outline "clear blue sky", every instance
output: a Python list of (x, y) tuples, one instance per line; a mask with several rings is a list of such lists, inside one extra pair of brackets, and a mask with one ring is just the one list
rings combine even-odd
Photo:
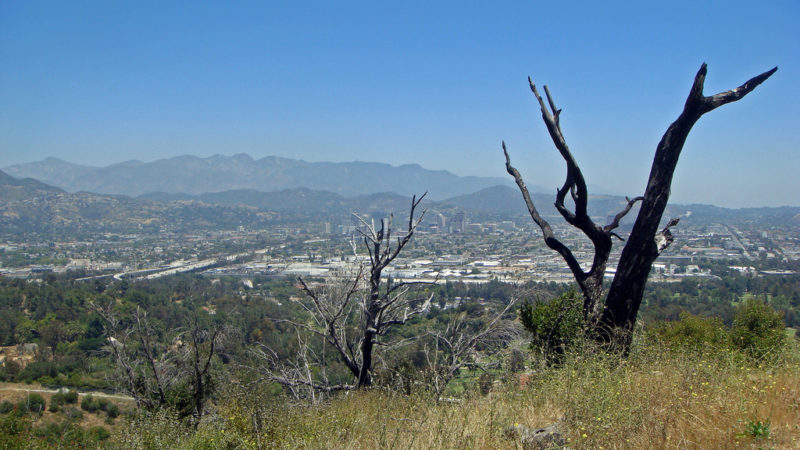
[(562, 128), (589, 182), (614, 193), (637, 195), (643, 191), (656, 142), (680, 110), (695, 73), (703, 61), (709, 64), (706, 93), (729, 89), (777, 64), (779, 72), (746, 98), (703, 117), (691, 134), (676, 173), (672, 200), (734, 206), (800, 204), (800, 108), (797, 95), (800, 76), (800, 2), (794, 1), (739, 2), (563, 2), (566, 6), (549, 6), (539, 2), (293, 2), (131, 2), (98, 0), (66, 2), (9, 1), (0, 3), (0, 167), (54, 156), (77, 163), (103, 165), (133, 159), (147, 161), (183, 154), (205, 156), (246, 152), (256, 158), (275, 155), (318, 161), (379, 161), (394, 164), (417, 163), (430, 169), (446, 169), (460, 175), (505, 176), (499, 141), (506, 140), (514, 161), (529, 183), (555, 187), (563, 181), (564, 166), (550, 142), (525, 78), (549, 85), (562, 112)]

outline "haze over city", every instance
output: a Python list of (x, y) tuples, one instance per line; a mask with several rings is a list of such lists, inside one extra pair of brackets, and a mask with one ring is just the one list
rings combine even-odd
[(736, 87), (749, 78), (778, 65), (779, 71), (755, 93), (700, 120), (690, 136), (676, 172), (671, 201), (709, 203), (727, 207), (797, 205), (800, 197), (799, 109), (793, 84), (798, 78), (800, 47), (800, 5), (790, 1), (760, 4), (679, 2), (656, 6), (639, 2), (577, 2), (567, 6), (538, 5), (533, 2), (405, 4), (254, 2), (236, 5), (165, 4), (153, 2), (3, 3), (0, 7), (0, 167), (53, 157), (99, 167), (132, 159), (147, 161), (187, 154), (205, 156), (246, 152), (256, 159), (272, 155), (315, 161), (379, 161), (397, 165), (414, 163), (463, 175), (505, 177), (500, 141), (505, 139), (515, 163), (529, 183), (555, 187), (563, 183), (564, 165), (548, 136), (525, 78), (549, 85), (559, 109), (566, 138), (590, 184), (609, 194), (638, 195), (643, 191), (656, 143), (681, 110), (695, 73), (703, 62), (708, 63), (706, 95)]

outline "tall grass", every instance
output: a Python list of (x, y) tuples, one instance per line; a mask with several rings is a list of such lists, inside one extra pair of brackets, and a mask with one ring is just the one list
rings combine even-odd
[(456, 401), (437, 401), (424, 391), (407, 396), (378, 389), (341, 395), (317, 406), (288, 406), (249, 390), (233, 390), (218, 403), (218, 413), (195, 430), (179, 427), (169, 414), (142, 416), (117, 438), (117, 445), (132, 448), (317, 448), (370, 449), (379, 448), (518, 448), (520, 443), (505, 432), (510, 426), (541, 427), (560, 420), (570, 448), (800, 448), (800, 370), (795, 343), (785, 356), (760, 365), (737, 351), (728, 349), (670, 350), (661, 345), (637, 344), (626, 360), (587, 348), (568, 354), (562, 365), (536, 370), (523, 385), (510, 375), (484, 396), (476, 386)]

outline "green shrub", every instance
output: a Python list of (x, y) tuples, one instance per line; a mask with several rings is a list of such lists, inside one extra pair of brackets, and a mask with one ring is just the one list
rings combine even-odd
[(15, 404), (15, 410), (18, 415), (24, 415), (28, 413), (29, 411), (28, 405), (27, 401), (23, 399), (24, 400), (21, 400)]
[(99, 408), (97, 401), (93, 398), (91, 394), (85, 396), (81, 401), (80, 405), (81, 409), (90, 413), (95, 413)]
[(0, 368), (0, 372), (4, 380), (12, 380), (22, 369), (21, 365), (17, 362), (9, 359), (7, 359), (3, 362), (3, 366)]
[(64, 399), (67, 404), (76, 404), (78, 399), (78, 395), (77, 391), (71, 390), (63, 394), (64, 395)]
[(105, 411), (107, 416), (112, 419), (118, 417), (120, 413), (119, 407), (115, 404), (114, 403), (110, 403)]
[(67, 418), (72, 421), (77, 421), (82, 420), (83, 416), (83, 412), (80, 410), (74, 407), (64, 408), (64, 413)]
[(731, 332), (731, 341), (733, 346), (741, 350), (754, 359), (761, 360), (767, 358), (773, 358), (781, 354), (786, 342), (785, 327), (781, 315), (766, 303), (750, 297), (736, 307)]
[(36, 393), (30, 393), (27, 397), (27, 404), (29, 412), (39, 413), (43, 413), (46, 409), (46, 403), (44, 398), (40, 394)]
[(57, 412), (62, 409), (63, 406), (67, 404), (72, 404), (76, 403), (78, 397), (77, 392), (73, 391), (64, 392), (60, 391), (53, 395), (50, 400), (50, 406), (49, 410), (52, 412)]
[(52, 441), (54, 441), (62, 437), (66, 428), (68, 424), (65, 423), (50, 422), (33, 430), (35, 436), (42, 438)]
[(45, 448), (89, 448), (93, 442), (88, 440), (87, 433), (77, 424), (67, 421), (60, 422), (50, 422), (34, 428), (32, 431), (33, 436), (37, 437), (42, 442), (48, 444)]
[(558, 361), (565, 352), (584, 338), (584, 323), (582, 311), (582, 300), (579, 294), (574, 291), (571, 291), (548, 301), (525, 302), (520, 309), (520, 319), (525, 328), (531, 332), (531, 348), (539, 352), (550, 361)]
[(99, 350), (107, 343), (105, 338), (100, 337), (93, 338), (83, 339), (78, 342), (78, 348), (86, 353)]
[(6, 414), (12, 412), (14, 409), (14, 404), (7, 400), (3, 400), (0, 404), (0, 414)]
[(16, 449), (31, 448), (31, 443), (28, 434), (32, 426), (31, 418), (23, 415), (15, 414), (8, 414), (0, 417), (0, 448), (5, 449)]
[(727, 347), (729, 336), (727, 330), (721, 319), (717, 318), (706, 318), (694, 315), (687, 312), (681, 312), (679, 321), (667, 321), (657, 322), (648, 330), (648, 334), (658, 340), (671, 349), (682, 349), (691, 348), (698, 349)]
[(29, 382), (38, 380), (44, 377), (54, 378), (57, 376), (58, 372), (56, 365), (50, 362), (39, 361), (28, 364), (16, 375), (16, 381)]

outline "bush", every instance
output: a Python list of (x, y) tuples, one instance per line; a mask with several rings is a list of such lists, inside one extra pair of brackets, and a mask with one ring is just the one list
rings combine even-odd
[(14, 378), (22, 369), (21, 365), (17, 362), (9, 359), (6, 359), (3, 363), (2, 370), (3, 378), (10, 380)]
[(566, 351), (582, 340), (584, 335), (584, 323), (582, 311), (582, 300), (579, 294), (573, 290), (548, 301), (526, 302), (520, 308), (520, 319), (524, 327), (531, 332), (531, 348), (540, 352), (548, 361), (559, 361)]
[(6, 400), (5, 400), (1, 402), (0, 403), (0, 414), (6, 414), (11, 412), (14, 410), (14, 406), (10, 401)]
[(30, 393), (27, 398), (27, 406), (29, 411), (36, 413), (41, 413), (45, 411), (46, 407), (46, 403), (44, 399), (40, 394), (36, 393)]
[(40, 362), (34, 362), (27, 365), (16, 375), (16, 381), (29, 382), (38, 380), (44, 377), (54, 378), (57, 376), (58, 372), (56, 365), (50, 362), (38, 361)]
[(63, 394), (65, 402), (68, 404), (76, 404), (78, 399), (78, 395), (77, 391), (71, 390)]
[(95, 338), (91, 338), (80, 340), (78, 344), (78, 348), (82, 351), (87, 353), (100, 350), (107, 342), (105, 338), (101, 337), (97, 337)]
[(67, 423), (50, 422), (33, 430), (35, 436), (46, 439), (53, 442), (59, 439), (63, 436), (65, 429), (68, 425)]
[(28, 413), (29, 412), (27, 400), (21, 400), (15, 404), (15, 410), (18, 415), (24, 415)]
[(696, 349), (707, 348), (717, 348), (727, 346), (729, 336), (726, 328), (721, 319), (717, 318), (706, 318), (694, 315), (687, 312), (681, 312), (679, 321), (664, 321), (656, 323), (647, 333), (660, 341), (670, 349), (681, 349), (692, 348)]
[(119, 407), (115, 404), (114, 403), (110, 403), (105, 411), (108, 417), (109, 418), (113, 419), (119, 416), (120, 412)]
[(95, 413), (99, 408), (97, 401), (93, 398), (91, 394), (85, 396), (81, 401), (80, 405), (81, 409), (90, 413)]
[(781, 315), (766, 303), (750, 297), (736, 307), (731, 334), (731, 341), (733, 346), (741, 350), (751, 357), (758, 360), (775, 357), (780, 355), (786, 343), (785, 327)]
[(74, 407), (64, 408), (64, 413), (66, 417), (70, 420), (74, 421), (78, 421), (83, 419), (83, 412), (80, 410)]

